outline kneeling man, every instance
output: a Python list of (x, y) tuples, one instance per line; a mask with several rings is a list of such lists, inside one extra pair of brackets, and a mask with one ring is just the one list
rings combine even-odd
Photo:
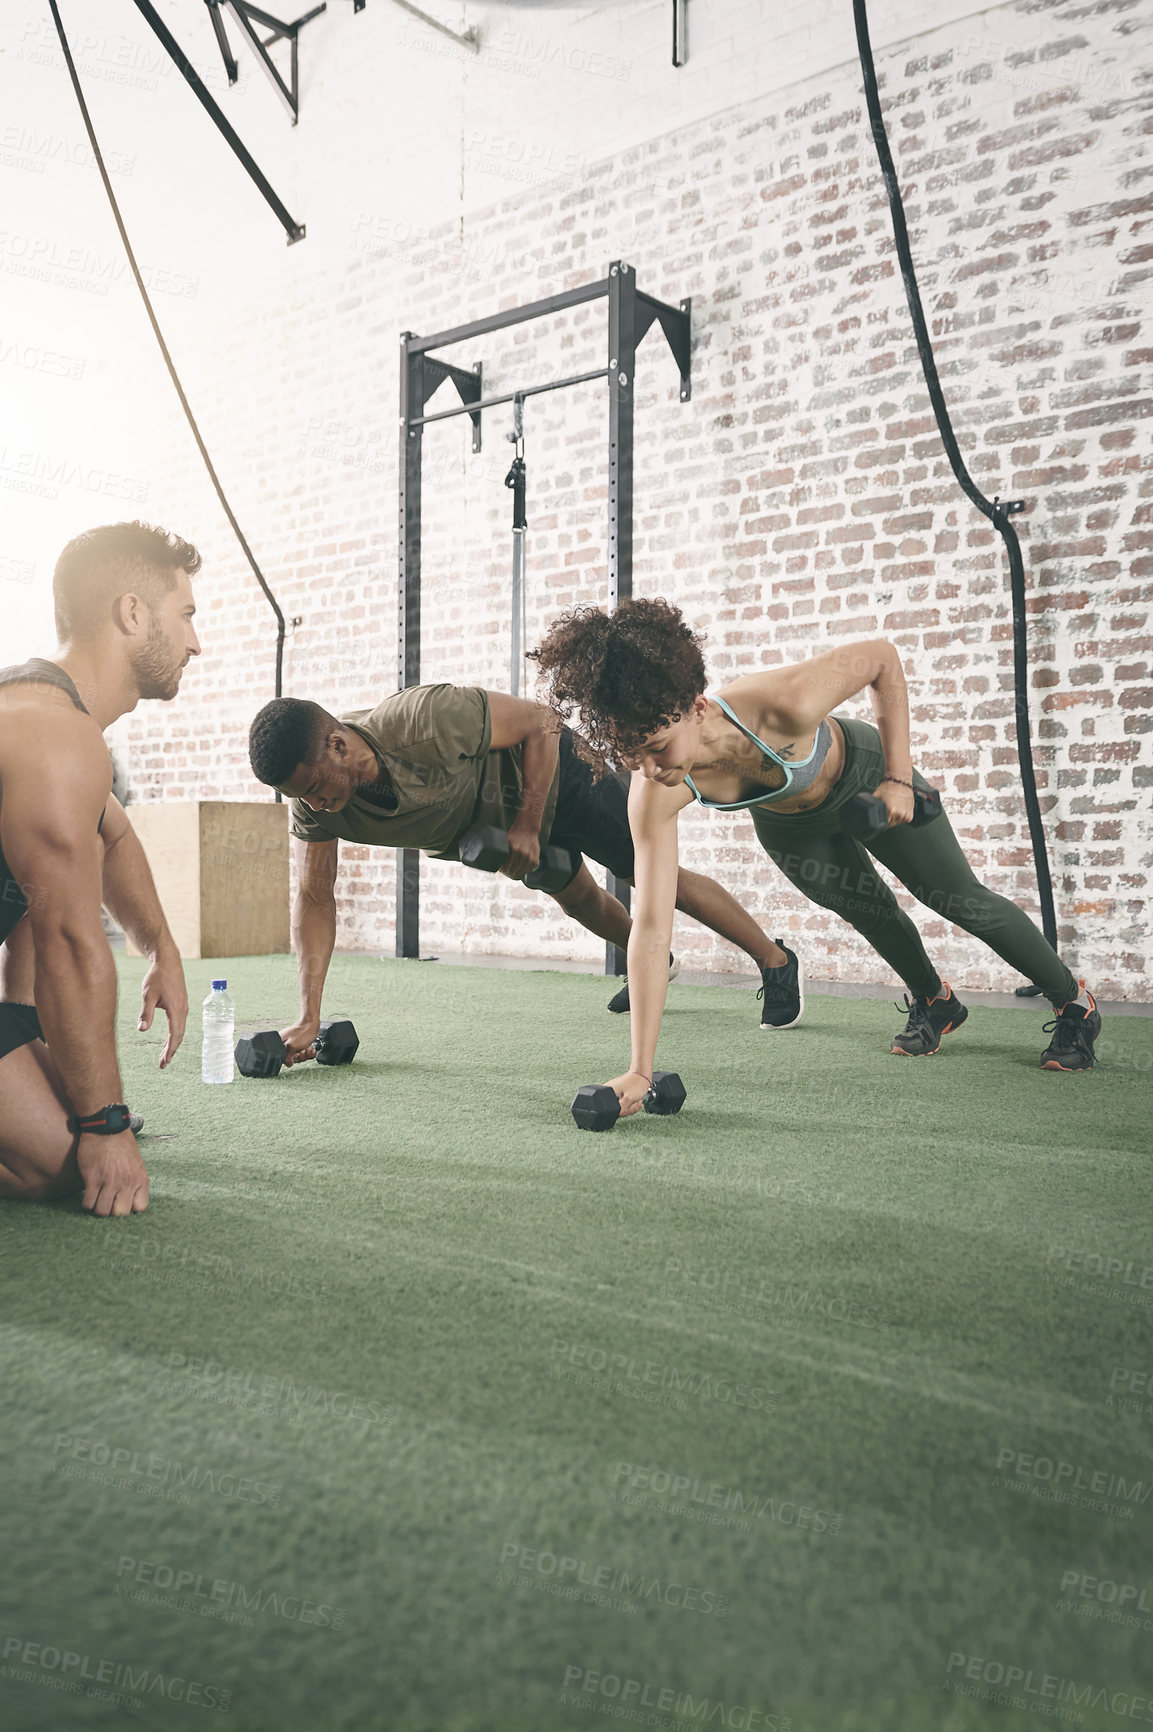
[(120, 803), (111, 795), (112, 769), (102, 731), (143, 698), (174, 699), (186, 661), (199, 653), (190, 580), (201, 560), (190, 544), (143, 523), (103, 526), (76, 537), (61, 553), (53, 580), (59, 648), (53, 661), (36, 658), (0, 673), (0, 1198), (43, 1200), (83, 1190), (83, 1206), (100, 1217), (146, 1209), (149, 1183), (123, 1099), (115, 1039), (117, 974), (100, 916), (103, 902), (153, 963), (144, 982), (140, 1029), (150, 1028), (157, 1007), (168, 1015), (168, 1035), (159, 1060), (163, 1069), (181, 1044), (188, 1013), (182, 963), (160, 906), (144, 853)]

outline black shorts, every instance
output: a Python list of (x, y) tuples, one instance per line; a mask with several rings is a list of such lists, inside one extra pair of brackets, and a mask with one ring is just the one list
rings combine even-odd
[(0, 1003), (0, 1059), (6, 1057), (9, 1053), (34, 1040), (43, 1040), (43, 1034), (36, 1010), (32, 1006), (6, 1001)]
[(571, 730), (564, 728), (560, 740), (560, 777), (556, 810), (548, 844), (566, 849), (574, 862), (574, 877), (586, 853), (619, 878), (633, 880), (635, 861), (627, 810), (629, 777), (611, 774), (595, 782), (593, 769), (576, 755)]

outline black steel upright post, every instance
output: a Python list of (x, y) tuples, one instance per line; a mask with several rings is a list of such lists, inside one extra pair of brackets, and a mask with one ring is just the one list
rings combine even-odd
[[(422, 456), (425, 358), (422, 352), (409, 350), (410, 333), (403, 333), (400, 340), (399, 488), (398, 515), (399, 564), (398, 601), (398, 686), (402, 689), (419, 683), (421, 636), (421, 500)], [(419, 850), (402, 848), (397, 854), (396, 955), (400, 958), (419, 958)]]
[[(633, 539), (634, 384), (637, 337), (636, 275), (630, 266), (619, 261), (610, 264), (608, 282), (608, 377), (609, 399), (608, 506), (608, 612), (632, 596)], [(626, 971), (626, 953), (614, 944), (606, 944), (606, 973), (620, 975)], [(605, 888), (628, 908), (630, 904), (630, 886), (608, 872)]]

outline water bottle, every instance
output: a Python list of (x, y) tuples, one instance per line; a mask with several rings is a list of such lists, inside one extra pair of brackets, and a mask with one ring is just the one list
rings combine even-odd
[(215, 980), (211, 982), (212, 990), (203, 1002), (202, 1025), (202, 1082), (206, 1084), (232, 1083), (234, 1072), (234, 1001), (228, 993), (226, 980)]

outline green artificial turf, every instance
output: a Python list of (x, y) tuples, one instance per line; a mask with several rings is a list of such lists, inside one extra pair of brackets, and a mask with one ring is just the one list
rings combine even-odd
[[(199, 1081), (199, 1001), (214, 973), (227, 974), (241, 1021), (290, 1021), (296, 1003), (290, 957), (188, 964), (194, 1018), (172, 1070), (156, 1072), (159, 1031), (136, 1033), (140, 962), (121, 961), (120, 1041), (127, 1099), (146, 1115), (152, 1203), (144, 1217), (98, 1223), (72, 1203), (2, 1207), (5, 1488), (0, 1720), (6, 1732), (229, 1726), (243, 1732), (560, 1732), (600, 1722), (801, 1732), (958, 1732), (1049, 1719), (1110, 1728), (1153, 1692), (1153, 1396), (1146, 1394), (1153, 1286), (1148, 1199), (1152, 1020), (1107, 1020), (1098, 1070), (1084, 1077), (1040, 1072), (1042, 1011), (979, 1009), (931, 1062), (888, 1055), (901, 1016), (888, 1003), (812, 997), (800, 1030), (763, 1035), (751, 993), (674, 985), (657, 1062), (680, 1071), (690, 1092), (679, 1117), (630, 1119), (605, 1136), (577, 1132), (567, 1111), (575, 1087), (627, 1068), (627, 1022), (607, 1016), (604, 979), (337, 957), (325, 1007), (355, 1017), (363, 1044), (355, 1064), (206, 1089)], [(1067, 1571), (1134, 1590), (1121, 1601), (1061, 1590)], [(990, 1699), (1001, 1667), (1021, 1673), (1004, 1706)], [(1057, 1480), (1078, 1502), (1041, 1497)]]

